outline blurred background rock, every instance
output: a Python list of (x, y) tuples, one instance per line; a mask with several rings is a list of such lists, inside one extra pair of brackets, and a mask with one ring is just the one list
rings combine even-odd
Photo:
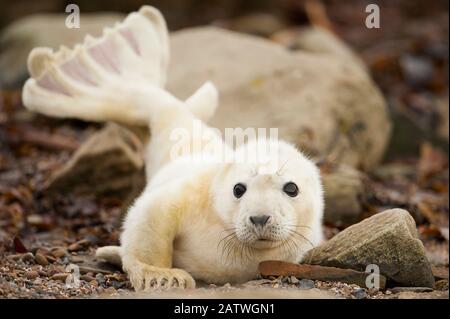
[[(374, 1), (352, 0), (343, 1), (333, 0), (316, 1), (312, 0), (165, 0), (143, 1), (139, 0), (121, 1), (74, 1), (80, 6), (82, 17), (82, 30), (58, 28), (65, 16), (42, 16), (43, 12), (61, 14), (71, 1), (51, 0), (36, 1), (24, 0), (0, 0), (0, 26), (3, 30), (0, 40), (0, 87), (19, 87), (26, 76), (25, 61), (29, 50), (36, 45), (44, 45), (56, 47), (60, 44), (74, 44), (87, 33), (99, 34), (103, 25), (109, 25), (127, 13), (135, 10), (144, 4), (154, 5), (163, 12), (171, 31), (187, 27), (210, 24), (241, 32), (249, 33), (271, 38), (294, 49), (301, 49), (301, 44), (296, 41), (296, 32), (299, 27), (311, 24), (329, 29), (349, 44), (361, 57), (368, 66), (376, 82), (385, 93), (395, 124), (393, 137), (387, 153), (388, 157), (413, 153), (417, 154), (423, 140), (429, 140), (448, 151), (448, 0), (394, 0)], [(366, 29), (364, 22), (366, 17), (365, 6), (370, 3), (377, 3), (381, 9), (381, 29)]]

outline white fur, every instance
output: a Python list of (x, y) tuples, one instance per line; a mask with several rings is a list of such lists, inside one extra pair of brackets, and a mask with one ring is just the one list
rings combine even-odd
[[(221, 164), (192, 162), (181, 159), (169, 161), (158, 168), (146, 188), (129, 212), (124, 225), (124, 231), (121, 238), (123, 257), (130, 261), (124, 265), (128, 272), (141, 271), (137, 261), (142, 261), (147, 264), (184, 269), (196, 279), (215, 283), (240, 282), (252, 279), (256, 276), (259, 262), (272, 259), (294, 262), (300, 261), (305, 252), (322, 241), (322, 230), (323, 198), (319, 172), (316, 166), (293, 147), (280, 141), (279, 160), (282, 165), (274, 174), (258, 174), (259, 164), (243, 164), (239, 163)], [(226, 248), (223, 239), (231, 233), (230, 228), (238, 228), (243, 238), (254, 235), (248, 221), (250, 216), (267, 213), (272, 215), (272, 223), (279, 225), (275, 236), (276, 242), (266, 243), (237, 240)], [(169, 148), (170, 142), (157, 136), (150, 145), (149, 154), (160, 154)], [(291, 198), (282, 191), (283, 185), (289, 181), (296, 182), (301, 192), (296, 198)], [(233, 196), (233, 186), (239, 182), (245, 183), (248, 190), (239, 200)], [(181, 122), (187, 127), (192, 119), (187, 118)], [(286, 230), (294, 230), (301, 235), (294, 235)], [(147, 281), (141, 276), (136, 281)], [(162, 258), (160, 250), (166, 250)], [(280, 245), (284, 239), (286, 244)]]

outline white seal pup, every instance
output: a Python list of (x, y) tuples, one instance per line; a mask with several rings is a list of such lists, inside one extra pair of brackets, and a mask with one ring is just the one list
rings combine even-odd
[[(63, 48), (54, 54), (50, 49), (38, 48), (30, 53), (28, 64), (31, 76), (24, 85), (23, 100), (26, 107), (48, 115), (98, 121), (110, 120), (133, 125), (149, 125), (151, 138), (146, 150), (146, 162), (147, 186), (129, 210), (125, 220), (119, 246), (108, 246), (97, 249), (97, 257), (122, 265), (136, 291), (156, 287), (194, 287), (197, 280), (213, 283), (242, 282), (255, 278), (259, 262), (266, 260), (300, 261), (305, 252), (322, 241), (323, 196), (319, 170), (312, 162), (293, 146), (281, 141), (266, 139), (252, 140), (233, 151), (215, 130), (204, 123), (214, 114), (218, 100), (217, 89), (208, 82), (184, 102), (179, 100), (163, 89), (165, 80), (168, 58), (167, 30), (163, 17), (155, 8), (144, 6), (111, 29), (105, 29), (103, 36), (97, 40), (87, 37), (85, 42), (72, 50)], [(268, 160), (264, 162), (235, 160), (256, 155), (261, 140), (269, 146)], [(233, 161), (224, 161), (223, 154), (232, 154)], [(198, 136), (196, 128), (201, 128), (202, 135)]]

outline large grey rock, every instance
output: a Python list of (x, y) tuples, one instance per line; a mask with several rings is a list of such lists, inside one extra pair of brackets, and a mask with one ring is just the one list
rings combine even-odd
[(26, 61), (29, 53), (34, 47), (43, 46), (56, 49), (63, 45), (70, 47), (84, 40), (85, 35), (99, 36), (105, 26), (113, 26), (115, 22), (122, 20), (124, 15), (117, 13), (104, 13), (98, 14), (82, 13), (80, 17), (80, 28), (68, 29), (65, 24), (67, 14), (42, 14), (27, 16), (16, 21), (7, 27), (0, 35), (0, 86), (10, 86), (18, 84), (27, 77)]
[(418, 236), (414, 220), (407, 211), (400, 209), (393, 209), (375, 215), (347, 228), (327, 242), (309, 251), (304, 258), (304, 263), (343, 268), (350, 268), (355, 270), (364, 271), (369, 264), (374, 264), (379, 266), (381, 274), (385, 276), (393, 283), (400, 286), (434, 287), (434, 279), (430, 264), (426, 257), (424, 247)]
[(269, 37), (274, 33), (281, 30), (286, 27), (285, 23), (281, 19), (274, 15), (267, 13), (254, 13), (242, 16), (241, 16), (231, 20), (223, 21), (219, 21), (215, 23), (221, 25), (222, 25), (231, 30), (238, 32), (246, 33), (265, 37)]
[(318, 55), (328, 54), (340, 59), (346, 60), (351, 64), (356, 64), (363, 69), (367, 69), (367, 67), (359, 56), (340, 39), (326, 29), (318, 27), (306, 27), (302, 28), (293, 28), (280, 31), (271, 36), (273, 40), (284, 45), (292, 50), (299, 50), (317, 54)]
[[(280, 137), (298, 145), (312, 155), (318, 157), (328, 156), (337, 162), (367, 169), (377, 164), (382, 156), (390, 134), (390, 124), (384, 99), (358, 60), (352, 63), (350, 58), (340, 58), (340, 55), (299, 52), (293, 53), (273, 42), (249, 35), (244, 35), (211, 27), (201, 27), (172, 33), (171, 48), (172, 56), (168, 79), (168, 89), (180, 98), (186, 98), (208, 79), (218, 86), (220, 94), (220, 105), (210, 124), (221, 129), (241, 127), (278, 128)], [(327, 37), (315, 37), (327, 41)]]

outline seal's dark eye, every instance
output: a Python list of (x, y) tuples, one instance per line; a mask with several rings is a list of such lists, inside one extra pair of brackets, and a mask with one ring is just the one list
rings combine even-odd
[(243, 184), (239, 183), (234, 186), (233, 193), (236, 198), (239, 198), (243, 196), (243, 195), (246, 191), (246, 186)]
[(297, 186), (296, 184), (292, 182), (287, 182), (283, 187), (283, 191), (288, 195), (291, 197), (295, 197), (297, 196), (299, 191)]

